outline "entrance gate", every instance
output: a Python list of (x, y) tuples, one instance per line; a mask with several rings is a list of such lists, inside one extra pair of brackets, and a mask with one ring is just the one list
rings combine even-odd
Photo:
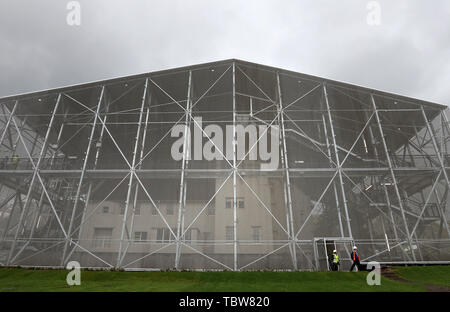
[(326, 237), (324, 238), (314, 238), (314, 253), (315, 263), (318, 270), (321, 271), (331, 270), (330, 265), (330, 261), (333, 250), (336, 249), (340, 260), (340, 264), (339, 271), (348, 271), (352, 263), (350, 255), (354, 244), (353, 238), (331, 237)]

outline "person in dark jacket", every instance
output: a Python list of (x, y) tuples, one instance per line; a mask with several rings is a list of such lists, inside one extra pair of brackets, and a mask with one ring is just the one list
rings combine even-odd
[(357, 248), (355, 245), (351, 254), (351, 260), (353, 261), (352, 265), (350, 269), (350, 272), (353, 271), (354, 267), (356, 266), (359, 272), (360, 270), (360, 258), (357, 252)]

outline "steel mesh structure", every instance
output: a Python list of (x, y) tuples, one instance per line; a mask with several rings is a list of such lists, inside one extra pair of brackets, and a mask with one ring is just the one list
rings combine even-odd
[[(0, 98), (0, 261), (2, 265), (63, 266), (75, 259), (84, 267), (96, 267), (134, 269), (279, 270), (323, 270), (328, 268), (327, 256), (335, 247), (342, 256), (344, 269), (348, 264), (351, 246), (356, 244), (363, 261), (410, 263), (450, 262), (450, 233), (448, 221), (449, 161), (447, 150), (450, 133), (445, 106), (307, 75), (233, 59), (15, 96)], [(261, 141), (269, 142), (271, 154), (262, 154)], [(276, 158), (276, 168), (266, 166)], [(210, 152), (214, 155), (198, 154), (197, 150)], [(179, 158), (173, 157), (175, 145)]]

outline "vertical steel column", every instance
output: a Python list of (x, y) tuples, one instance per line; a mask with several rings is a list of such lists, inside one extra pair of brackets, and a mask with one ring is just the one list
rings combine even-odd
[[(57, 138), (56, 143), (56, 149), (53, 153), (51, 160), (50, 167), (52, 167), (54, 162), (55, 157), (59, 148), (59, 146), (60, 142), (64, 127), (67, 116), (69, 110), (67, 107), (65, 114), (64, 112), (63, 122), (61, 125)], [(32, 155), (32, 152), (31, 153)]]
[[(383, 183), (382, 184), (383, 191), (386, 199), (386, 203), (389, 211), (389, 215), (391, 219), (392, 229), (393, 227), (394, 236), (396, 240), (396, 242), (399, 242), (397, 230), (393, 213), (389, 196), (386, 185), (385, 185), (384, 181), (379, 181)], [(378, 151), (376, 144), (376, 140), (371, 126), (369, 125), (368, 129), (372, 146), (373, 147), (375, 156), (378, 162), (380, 162), (380, 159)], [(367, 113), (365, 113), (366, 119), (367, 117)]]
[(323, 82), (323, 91), (325, 99), (330, 126), (333, 143), (334, 150), (335, 154), (337, 168), (340, 182), (342, 197), (347, 225), (348, 231), (349, 238), (353, 238), (348, 210), (346, 197), (345, 192), (343, 179), (342, 174), (342, 170), (340, 162), (339, 157), (334, 129), (329, 102), (326, 84)]
[[(432, 190), (435, 188), (438, 181), (437, 180), (439, 177), (440, 175), (440, 171), (437, 178), (436, 177), (436, 181), (433, 185), (429, 195), (430, 195), (426, 201), (425, 197), (423, 195), (423, 190), (420, 191), (420, 194), (422, 199), (424, 203), (424, 207), (428, 204), (429, 200), (431, 197)], [(415, 238), (415, 242), (417, 249), (418, 253), (419, 251), (419, 255), (422, 259), (422, 254), (420, 249), (421, 247), (419, 243), (418, 242), (417, 235), (415, 235), (416, 233), (414, 228), (411, 232), (410, 240), (411, 239), (413, 243), (413, 235)], [(408, 197), (408, 193), (403, 188), (403, 194), (404, 198), (407, 198)], [(423, 218), (421, 217), (423, 216), (419, 216), (419, 219)], [(425, 210), (427, 208), (423, 209)], [(433, 180), (432, 178), (431, 181)]]
[[(450, 190), (450, 183), (449, 179), (444, 162), (440, 153), (435, 137), (434, 132), (429, 122), (424, 109), (422, 105), (421, 108), (422, 114), (431, 137), (434, 149), (438, 158), (447, 186), (448, 190)], [(443, 210), (442, 215), (447, 232), (450, 233), (450, 231), (447, 219), (444, 211)], [(446, 121), (447, 126), (448, 125), (448, 121), (445, 114), (443, 114), (444, 117)]]
[[(416, 165), (415, 160), (412, 154), (411, 148), (410, 147), (411, 143), (409, 141), (408, 144), (406, 146), (406, 150), (408, 151), (411, 163), (413, 164), (413, 167), (417, 166)], [(418, 134), (418, 130), (416, 126), (414, 126), (415, 136), (415, 137), (418, 143), (419, 141)], [(421, 190), (421, 194), (420, 194), (423, 201), (425, 202), (425, 200), (423, 194), (423, 190)], [(431, 162), (430, 160), (430, 165), (432, 166)], [(422, 153), (423, 153), (423, 151), (419, 151)], [(403, 249), (402, 250), (403, 252)]]
[[(14, 155), (17, 149), (18, 143), (20, 140), (20, 136), (18, 135), (15, 141), (13, 146), (12, 153)], [(39, 134), (37, 132), (34, 138), (31, 151), (32, 151), (29, 155), (32, 155), (32, 152), (34, 151)], [(12, 262), (18, 257), (27, 245), (29, 244), (29, 240), (15, 256), (11, 261)], [(40, 209), (45, 194), (46, 193), (42, 192), (38, 206), (39, 210)], [(26, 123), (27, 117), (26, 115), (22, 123), (19, 131), (23, 130)], [(24, 225), (25, 226), (26, 225), (26, 221), (25, 220)], [(20, 199), (20, 194), (18, 191), (19, 197)], [(18, 185), (17, 189), (21, 187), (19, 186)], [(32, 236), (33, 234), (33, 229), (31, 235)], [(20, 204), (21, 208), (23, 208), (22, 205), (21, 206)], [(21, 201), (19, 203), (21, 204)], [(8, 131), (9, 133), (9, 128)]]
[(445, 154), (447, 158), (448, 152), (447, 143), (445, 139), (444, 138), (445, 135), (444, 126), (447, 131), (447, 135), (450, 135), (450, 131), (447, 117), (446, 112), (448, 109), (448, 108), (446, 109), (441, 111), (441, 115), (443, 119), (442, 126), (442, 131), (443, 141), (442, 143), (443, 147), (442, 151), (443, 155)]
[[(336, 184), (334, 180), (333, 183), (333, 187), (335, 198), (336, 206), (338, 214), (338, 220), (340, 229), (341, 237), (345, 237), (342, 220), (341, 211), (340, 207), (338, 194)], [(331, 161), (332, 156), (330, 148), (330, 146), (327, 129), (325, 119), (325, 117), (322, 113), (322, 118), (324, 131), (324, 135), (326, 140), (327, 151), (329, 160), (330, 161), (330, 165), (332, 168), (332, 159)]]
[(292, 204), (291, 189), (289, 171), (288, 157), (287, 150), (285, 134), (285, 127), (283, 105), (279, 72), (277, 72), (277, 87), (279, 99), (279, 115), (281, 119), (281, 127), (282, 147), (283, 145), (282, 151), (284, 162), (284, 168), (286, 181), (285, 188), (287, 199), (288, 221), (288, 231), (290, 238), (290, 248), (292, 261), (294, 270), (298, 270), (294, 232), (293, 215)]
[[(29, 236), (27, 244), (25, 244), (22, 248), (20, 252), (21, 253), (25, 248), (32, 240), (34, 235), (34, 233), (37, 227), (38, 218), (40, 217), (43, 207), (43, 202), (45, 193), (43, 192), (42, 192), (38, 205), (38, 211), (36, 216), (33, 222), (32, 223), (32, 229)], [(57, 137), (56, 144), (59, 145), (60, 140), (64, 126), (64, 123), (62, 123)], [(57, 150), (55, 150), (52, 155), (52, 156), (50, 164), (50, 168), (52, 167)], [(35, 145), (38, 135), (36, 135), (34, 142), (34, 144)], [(34, 148), (34, 146), (33, 145), (33, 147), (30, 153), (32, 155)], [(67, 114), (67, 110), (64, 116), (64, 118), (65, 118)], [(19, 253), (15, 255), (16, 259), (19, 254)], [(49, 186), (49, 183), (46, 185)]]
[(236, 125), (236, 83), (235, 66), (235, 62), (233, 62), (232, 88), (233, 88), (232, 92), (233, 114), (233, 216), (234, 250), (234, 271), (237, 271), (238, 258), (237, 237), (237, 221), (238, 223), (237, 216), (237, 197), (236, 174), (237, 169), (236, 164), (236, 153), (237, 145), (236, 147), (237, 142)]
[(383, 189), (385, 196), (387, 205), (389, 210), (389, 214), (390, 216), (396, 242), (399, 242), (399, 239), (394, 217), (390, 200), (386, 185), (383, 182)]
[(424, 261), (422, 252), (421, 251), (420, 242), (419, 244), (418, 238), (416, 232), (414, 234), (416, 240), (416, 244), (419, 254), (420, 260), (423, 261)]
[[(110, 103), (107, 98), (108, 94), (105, 92), (105, 100), (107, 103), (105, 112), (105, 116), (102, 123), (102, 127), (100, 133), (99, 138), (97, 142), (100, 142), (100, 146), (96, 146), (96, 152), (93, 167), (92, 169), (95, 170), (97, 167), (99, 157), (102, 145), (101, 143), (103, 139), (104, 134), (108, 115), (107, 115), (109, 111)], [(87, 211), (92, 190), (92, 186), (93, 182), (90, 180), (87, 192), (80, 223), (78, 231), (78, 235), (77, 242), (80, 242), (81, 237), (85, 220), (85, 216)], [(65, 261), (68, 262), (68, 260), (76, 249), (75, 246), (67, 256)], [(69, 233), (70, 235), (74, 233)]]
[[(146, 136), (148, 123), (149, 115), (149, 108), (147, 108), (144, 128), (140, 153), (140, 157), (138, 165), (138, 169), (142, 169), (142, 163), (144, 152)], [(133, 233), (134, 225), (135, 214), (137, 203), (139, 188), (139, 183), (136, 183), (135, 192), (134, 191), (133, 209), (130, 224), (130, 233)], [(124, 255), (126, 254), (130, 245), (130, 244), (129, 240), (125, 249)], [(151, 104), (151, 93), (149, 100)], [(123, 262), (123, 258), (122, 256), (122, 260)]]
[[(9, 116), (1, 137), (0, 141), (0, 145), (2, 145), (5, 137), (7, 131), (10, 134), (9, 126), (13, 116), (14, 116), (15, 112), (16, 109), (18, 105), (18, 101), (15, 101), (14, 107)], [(14, 155), (16, 150), (17, 144), (19, 140), (19, 138), (18, 136), (15, 143), (12, 147), (11, 145), (12, 151), (12, 153), (10, 154)], [(0, 186), (0, 193), (4, 185), (2, 183)], [(22, 124), (22, 128), (25, 123), (26, 119), (26, 116)], [(5, 112), (5, 107), (2, 107), (4, 114)], [(7, 108), (6, 106), (6, 110), (9, 111)]]
[[(188, 141), (187, 144), (187, 150), (188, 152), (186, 161), (185, 168), (188, 167), (189, 162), (190, 158), (189, 156), (191, 147), (191, 141)], [(183, 206), (186, 207), (186, 202), (187, 194), (186, 190), (187, 186), (187, 182), (185, 178), (184, 185), (184, 189), (185, 189), (184, 193), (183, 202)], [(181, 229), (182, 229), (181, 233), (185, 233), (185, 215), (183, 212), (181, 222)], [(189, 118), (188, 129), (191, 129), (192, 120), (190, 119)], [(191, 107), (190, 116), (192, 116), (192, 105)]]
[(78, 186), (72, 211), (71, 217), (68, 230), (68, 237), (65, 243), (61, 260), (61, 266), (65, 266), (65, 259), (69, 242), (71, 243), (72, 230), (74, 219), (78, 204), (81, 191), (88, 162), (91, 147), (93, 139), (95, 132), (98, 117), (103, 99), (104, 94), (105, 90), (105, 86), (103, 86), (101, 90), (100, 96), (94, 118), (87, 148), (84, 161)]
[[(440, 215), (441, 219), (440, 230), (442, 230), (442, 226), (444, 222), (447, 225), (444, 225), (447, 231), (448, 236), (450, 237), (450, 230), (445, 215), (445, 209), (442, 208), (446, 206), (442, 204), (445, 203), (446, 203), (446, 198), (449, 190), (444, 191), (444, 193), (441, 201), (439, 193), (436, 187), (434, 190), (434, 192), (435, 196), (437, 200), (438, 206), (439, 207), (438, 211)], [(439, 240), (442, 235), (441, 232), (439, 238)]]
[(319, 261), (319, 257), (317, 247), (317, 243), (315, 239), (313, 239), (313, 250), (315, 262), (316, 268), (316, 270), (320, 270)]
[(441, 123), (441, 129), (440, 127), (441, 133), (440, 147), (441, 153), (441, 157), (445, 156), (444, 155), (444, 124), (444, 117), (441, 115), (443, 114), (441, 111), (440, 115)]
[[(286, 224), (288, 239), (290, 239), (291, 233), (294, 231), (291, 231), (290, 222), (289, 211), (287, 203), (288, 203), (288, 199), (286, 183), (286, 179), (282, 179), (285, 208), (286, 214)], [(281, 137), (283, 133), (281, 130), (281, 113), (280, 106), (276, 104), (277, 112), (277, 117), (278, 127), (279, 131), (277, 141), (278, 139), (278, 146), (280, 146), (282, 141), (282, 137)], [(285, 162), (284, 153), (283, 149), (280, 155), (282, 167), (283, 168), (285, 168)], [(289, 242), (288, 246), (291, 257), (292, 258), (292, 244)], [(292, 259), (290, 260), (293, 261)]]
[[(135, 173), (136, 156), (137, 152), (143, 115), (146, 99), (148, 84), (148, 77), (145, 82), (144, 92), (142, 98), (139, 118), (139, 122), (137, 131), (135, 139), (134, 149), (132, 159), (132, 165), (130, 169), (130, 175), (127, 194), (126, 198), (124, 214), (122, 222), (122, 227), (121, 238), (120, 240), (117, 260), (117, 267), (120, 267), (121, 263), (121, 256), (122, 248), (126, 227), (126, 223), (131, 194), (131, 190)], [(129, 239), (132, 234), (129, 233)]]
[(327, 242), (325, 238), (323, 239), (324, 245), (324, 249), (325, 257), (327, 258), (325, 258), (327, 266), (327, 270), (330, 271), (330, 266), (328, 254), (327, 247)]
[[(366, 212), (369, 233), (373, 250), (377, 250), (374, 242), (373, 227), (372, 219), (368, 210)], [(375, 145), (375, 138), (374, 138), (371, 126), (368, 123), (368, 128), (370, 139), (370, 141), (374, 150), (374, 153), (378, 163), (380, 162), (377, 149)], [(384, 189), (385, 187), (382, 177), (378, 178), (377, 177), (373, 178), (372, 176), (371, 180), (371, 184), (375, 186), (377, 182), (383, 184)], [(381, 218), (383, 231), (386, 236), (386, 230), (384, 224), (383, 218)], [(364, 111), (365, 118), (369, 120), (368, 116), (367, 111)], [(387, 209), (391, 210), (391, 206), (389, 204)], [(395, 226), (393, 222), (393, 226), (395, 230)], [(368, 152), (367, 147), (366, 148), (366, 152)]]
[(383, 232), (384, 232), (386, 241), (388, 244), (388, 238), (385, 225), (383, 218), (380, 218), (381, 223)]
[(175, 261), (175, 267), (178, 271), (179, 267), (181, 246), (181, 235), (183, 232), (181, 228), (182, 224), (182, 217), (185, 212), (185, 207), (183, 204), (184, 192), (186, 191), (185, 186), (185, 168), (187, 157), (188, 150), (187, 145), (191, 138), (190, 133), (190, 128), (188, 128), (188, 124), (190, 113), (191, 92), (192, 76), (192, 70), (189, 71), (187, 100), (185, 114), (184, 140), (183, 145), (183, 153), (181, 171), (181, 176), (179, 188), (179, 202), (177, 224), (176, 252)]
[[(57, 137), (56, 144), (56, 148), (53, 152), (50, 163), (50, 170), (53, 166), (55, 157), (58, 151), (60, 142), (65, 124), (66, 119), (69, 111), (69, 107), (67, 107), (64, 114), (62, 123)], [(31, 156), (33, 153), (34, 149), (38, 136), (39, 135), (36, 135), (33, 147), (30, 152)], [(43, 192), (41, 198), (40, 202), (42, 202), (44, 197), (44, 193)], [(61, 180), (59, 180), (59, 185), (61, 185)], [(38, 209), (42, 210), (41, 208)], [(69, 232), (68, 235), (70, 235)]]
[[(17, 145), (20, 139), (20, 138), (18, 135), (14, 143), (11, 147), (11, 155), (13, 155), (15, 154), (17, 149)], [(25, 116), (20, 127), (20, 130), (23, 130), (25, 123), (26, 125), (27, 116)], [(34, 149), (38, 135), (37, 133), (34, 141), (32, 150), (34, 150)], [(11, 137), (10, 132), (9, 125), (8, 128), (3, 129), (8, 132), (10, 137)], [(2, 183), (0, 186), (0, 193), (4, 185)], [(3, 142), (3, 138), (0, 142), (0, 146)], [(13, 117), (12, 113), (11, 115), (10, 113), (10, 117)], [(12, 141), (11, 138), (10, 139), (10, 141)], [(6, 110), (8, 110), (7, 107)], [(10, 118), (9, 121), (11, 120)], [(18, 102), (17, 100), (16, 102)]]
[(36, 226), (38, 217), (41, 213), (43, 206), (43, 201), (45, 193), (43, 191), (40, 198), (40, 199), (38, 203), (38, 209), (37, 213), (33, 219), (33, 220), (31, 223), (31, 230), (28, 240), (16, 254), (12, 260), (10, 261), (14, 262), (17, 258), (25, 249), (28, 246), (32, 239)]
[[(130, 237), (132, 234), (134, 229), (134, 225), (135, 213), (137, 202), (139, 186), (139, 183), (136, 183), (134, 195), (133, 206), (130, 223), (129, 236), (129, 240), (128, 240), (124, 251), (120, 260), (120, 262), (119, 266), (120, 266), (128, 251), (129, 247), (131, 243), (130, 240), (134, 239), (133, 238), (132, 236)], [(143, 135), (142, 136), (142, 140), (140, 154), (140, 160), (137, 166), (139, 169), (143, 166), (142, 165), (143, 150), (145, 146), (145, 141), (148, 122), (149, 114), (149, 109), (147, 108)], [(145, 94), (146, 96), (148, 93), (148, 87), (147, 89)], [(141, 118), (139, 124), (140, 126), (141, 124)], [(146, 101), (143, 96), (143, 99), (146, 103)], [(150, 102), (151, 100), (151, 95), (150, 97)], [(143, 114), (143, 110), (142, 112), (141, 116)], [(140, 137), (140, 133), (138, 137), (139, 138)], [(144, 105), (145, 107), (145, 102)]]
[[(184, 190), (183, 203), (183, 207), (186, 207), (186, 202), (187, 194), (186, 190), (187, 186), (187, 182), (185, 178), (184, 185)], [(182, 214), (181, 225), (181, 233), (184, 233), (185, 231), (185, 213)], [(189, 162), (189, 160), (186, 161), (186, 167)], [(192, 234), (191, 236), (191, 241), (192, 239)], [(189, 144), (188, 147), (189, 149)], [(190, 129), (190, 126), (189, 127)], [(192, 232), (192, 229), (191, 230)]]
[(16, 245), (25, 213), (28, 209), (31, 199), (34, 183), (36, 179), (40, 166), (42, 158), (46, 151), (48, 144), (48, 140), (52, 127), (55, 117), (57, 111), (61, 100), (61, 94), (58, 94), (57, 100), (52, 113), (44, 140), (43, 146), (42, 146), (39, 157), (35, 166), (28, 190), (27, 195), (25, 200), (25, 204), (22, 210), (17, 227), (15, 235), (14, 240), (11, 247), (6, 264), (9, 265), (12, 256)]
[(370, 94), (371, 101), (376, 118), (383, 146), (386, 156), (393, 184), (395, 191), (399, 204), (404, 225), (406, 231), (408, 244), (414, 261), (416, 261), (415, 254), (411, 244), (410, 233), (406, 219), (403, 204), (398, 187), (397, 181), (395, 175), (387, 146), (385, 139), (383, 130), (373, 94)]

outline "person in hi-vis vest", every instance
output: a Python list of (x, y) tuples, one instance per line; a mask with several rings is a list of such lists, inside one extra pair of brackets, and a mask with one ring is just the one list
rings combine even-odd
[(331, 260), (331, 270), (334, 271), (338, 271), (340, 263), (338, 253), (337, 255), (337, 250), (333, 250), (333, 252)]
[(359, 272), (360, 270), (360, 258), (357, 252), (357, 248), (355, 245), (351, 254), (351, 259), (353, 262), (353, 263), (350, 269), (350, 272), (353, 271), (354, 267), (356, 266)]

